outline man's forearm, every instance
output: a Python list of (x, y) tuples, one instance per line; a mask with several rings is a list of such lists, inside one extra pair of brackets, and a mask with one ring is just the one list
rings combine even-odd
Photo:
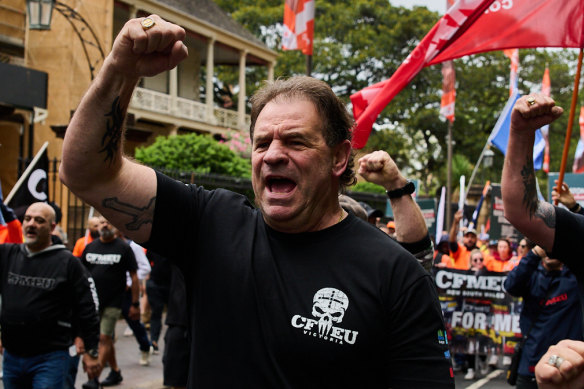
[(391, 206), (393, 211), (396, 228), (396, 240), (400, 242), (411, 243), (417, 242), (423, 239), (428, 233), (426, 222), (420, 209), (411, 196), (405, 195), (399, 198), (390, 199)]
[(83, 98), (68, 127), (63, 145), (63, 157), (60, 170), (60, 177), (67, 186), (79, 192), (98, 186), (101, 181), (106, 181), (117, 174), (122, 164), (122, 137), (124, 120), (137, 79), (131, 79), (116, 73), (108, 68), (107, 58), (102, 69), (88, 91)]
[(555, 228), (555, 210), (551, 204), (539, 201), (537, 194), (537, 185), (535, 173), (533, 166), (533, 145), (535, 134), (531, 132), (526, 132), (519, 135), (511, 129), (508, 146), (508, 152), (505, 158), (501, 184), (505, 218), (511, 222), (517, 229), (544, 248), (551, 250), (553, 243), (553, 234), (551, 230)]

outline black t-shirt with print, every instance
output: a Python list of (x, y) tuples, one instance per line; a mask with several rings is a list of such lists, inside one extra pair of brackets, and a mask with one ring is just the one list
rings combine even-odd
[(95, 240), (86, 246), (81, 257), (82, 262), (90, 272), (95, 282), (100, 304), (100, 309), (107, 307), (114, 307), (121, 308), (122, 304), (122, 298), (126, 288), (126, 272), (137, 271), (137, 265), (135, 256), (131, 248), (127, 243), (117, 237), (112, 242), (104, 243), (99, 239)]
[(261, 215), (243, 196), (224, 190), (207, 191), (199, 187), (184, 185), (159, 174), (156, 204), (152, 235), (147, 247), (175, 261), (184, 272), (188, 299), (192, 304), (190, 326), (192, 336), (189, 387), (251, 387), (307, 388), (316, 387), (355, 388), (454, 388), (442, 314), (432, 278), (411, 255), (381, 231), (350, 215), (340, 223), (321, 231), (297, 234), (280, 233), (266, 226)]

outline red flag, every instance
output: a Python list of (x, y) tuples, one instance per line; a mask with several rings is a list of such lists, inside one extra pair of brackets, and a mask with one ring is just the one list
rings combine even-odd
[(573, 173), (584, 173), (584, 105), (581, 109), (579, 120), (580, 128), (580, 137), (575, 154), (575, 157), (572, 169)]
[(312, 55), (313, 51), (314, 13), (314, 0), (286, 0), (284, 10), (284, 30), (282, 42), (282, 46), (283, 50), (302, 50), (303, 54), (308, 55)]
[(563, 0), (560, 5), (556, 1), (542, 0), (459, 0), (437, 23), (389, 79), (368, 87), (351, 96), (357, 125), (354, 131), (353, 147), (362, 148), (366, 143), (373, 124), (379, 114), (393, 98), (423, 67), (468, 55), (489, 51), (514, 48), (553, 47), (584, 47), (584, 2), (580, 0)]
[[(545, 141), (544, 156), (542, 168), (546, 173), (549, 173), (550, 155), (549, 132), (549, 125), (546, 125), (540, 128), (540, 130)], [(541, 93), (549, 97), (551, 94), (551, 83), (549, 73), (549, 69), (546, 65), (542, 82), (542, 86)]]
[(453, 61), (446, 61), (442, 63), (443, 85), (443, 93), (441, 99), (441, 106), (440, 113), (452, 123), (454, 120), (455, 115), (454, 113), (456, 92), (455, 87), (455, 71)]
[(518, 78), (519, 60), (519, 56), (518, 49), (508, 49), (503, 51), (504, 55), (509, 58), (511, 62), (510, 69), (510, 96), (512, 96), (514, 91), (518, 89)]

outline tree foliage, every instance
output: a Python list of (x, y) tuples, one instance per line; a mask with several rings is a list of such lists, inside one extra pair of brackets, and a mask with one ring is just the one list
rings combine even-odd
[(159, 135), (151, 146), (136, 148), (135, 158), (139, 161), (152, 167), (183, 171), (193, 171), (201, 173), (210, 173), (241, 177), (250, 177), (251, 168), (249, 160), (240, 157), (225, 145), (218, 142), (210, 136), (193, 133), (191, 134), (164, 137)]
[[(439, 19), (440, 15), (423, 7), (406, 8), (393, 6), (386, 0), (317, 0), (315, 4), (315, 35), (312, 76), (327, 82), (350, 109), (350, 95), (365, 87), (390, 77), (408, 55)], [(410, 177), (421, 179), (421, 193), (432, 194), (447, 182), (446, 151), (448, 124), (439, 114), (442, 83), (441, 64), (424, 68), (383, 110), (377, 121), (365, 151), (383, 149), (390, 153), (402, 170)], [(454, 60), (456, 75), (456, 117), (452, 128), (454, 156), (471, 164), (461, 171), (473, 168), (509, 96), (509, 60), (500, 50)], [(280, 53), (275, 70), (276, 78), (305, 73), (305, 58), (300, 51), (280, 51), (284, 1), (280, 0), (216, 0), (217, 3), (270, 47)], [(521, 49), (520, 54), (519, 87), (522, 94), (540, 91), (545, 64), (549, 64), (552, 86), (552, 96), (560, 106), (569, 109), (577, 54), (572, 50)], [(551, 171), (559, 170), (568, 115), (567, 113), (550, 127)], [(503, 163), (503, 155), (497, 150), (494, 165), (480, 176), (495, 182), (499, 182)], [(258, 87), (265, 70), (247, 71), (250, 82), (247, 87), (250, 93)], [(569, 153), (569, 167), (572, 160), (578, 137), (575, 130)], [(458, 172), (453, 172), (453, 186), (458, 182)], [(539, 172), (540, 180), (545, 182), (544, 175)]]

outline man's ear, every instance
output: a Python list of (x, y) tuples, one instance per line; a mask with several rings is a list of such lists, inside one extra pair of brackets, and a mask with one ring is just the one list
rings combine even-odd
[(57, 224), (55, 222), (51, 222), (50, 231), (52, 233), (56, 227)]
[(348, 164), (351, 157), (351, 152), (352, 150), (351, 143), (349, 140), (345, 140), (333, 148), (334, 152), (333, 157), (333, 167), (332, 172), (335, 177), (340, 177), (344, 172)]

